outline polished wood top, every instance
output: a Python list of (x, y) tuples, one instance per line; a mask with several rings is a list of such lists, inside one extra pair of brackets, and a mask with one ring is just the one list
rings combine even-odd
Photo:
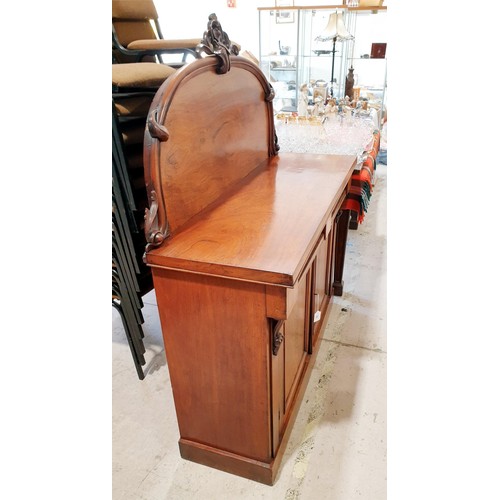
[(356, 156), (321, 155), (285, 153), (267, 159), (236, 186), (211, 205), (190, 220), (175, 234), (166, 240), (161, 247), (150, 250), (146, 255), (147, 263), (153, 266), (285, 286), (293, 287), (334, 209), (345, 192), (356, 163)]

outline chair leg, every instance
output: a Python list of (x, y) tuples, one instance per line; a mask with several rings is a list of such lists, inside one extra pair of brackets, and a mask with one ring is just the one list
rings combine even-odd
[[(144, 380), (145, 376), (141, 366), (141, 364), (145, 364), (142, 354), (138, 353), (134, 344), (132, 332), (131, 333), (130, 328), (135, 328), (142, 332), (142, 328), (139, 324), (135, 324), (128, 321), (123, 310), (121, 306), (117, 301), (113, 300), (112, 305), (119, 313), (121, 317), (127, 339), (132, 355), (134, 363), (137, 373), (139, 379)], [(140, 335), (140, 332), (136, 332), (134, 336)]]

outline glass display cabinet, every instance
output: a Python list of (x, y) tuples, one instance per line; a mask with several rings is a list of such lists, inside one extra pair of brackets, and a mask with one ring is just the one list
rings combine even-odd
[[(352, 8), (344, 5), (309, 7), (282, 7), (278, 8), (264, 7), (259, 8), (259, 57), (260, 67), (274, 88), (276, 94), (274, 105), (275, 112), (286, 111), (296, 111), (301, 87), (306, 84), (311, 105), (315, 96), (328, 94), (341, 99), (345, 96), (346, 78), (349, 68), (353, 68), (354, 88), (358, 96), (367, 98), (382, 109), (385, 101), (387, 76), (386, 72), (385, 35), (387, 31), (386, 22), (386, 7)], [(342, 40), (340, 36), (334, 45), (333, 40), (321, 41), (317, 37), (325, 33), (325, 29), (331, 22), (333, 13), (338, 15), (346, 30), (355, 38)]]

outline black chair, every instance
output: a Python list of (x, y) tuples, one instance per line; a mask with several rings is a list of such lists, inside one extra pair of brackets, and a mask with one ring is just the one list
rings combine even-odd
[(152, 100), (158, 89), (168, 76), (175, 73), (175, 69), (165, 65), (154, 63), (125, 63), (112, 66), (112, 305), (120, 314), (138, 377), (142, 380), (145, 376), (143, 369), (145, 362), (144, 333), (142, 327), (144, 320), (142, 313), (143, 304), (142, 297), (153, 289), (152, 273), (149, 267), (145, 265), (142, 259), (146, 245), (144, 226), (144, 213), (148, 203), (144, 177), (143, 160), (143, 145), (146, 120)]

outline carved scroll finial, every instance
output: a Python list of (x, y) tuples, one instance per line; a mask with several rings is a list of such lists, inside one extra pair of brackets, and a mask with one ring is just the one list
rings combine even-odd
[(218, 74), (224, 74), (230, 70), (230, 55), (238, 55), (239, 51), (238, 47), (231, 42), (226, 32), (223, 31), (220, 23), (217, 18), (216, 13), (211, 13), (207, 25), (207, 29), (204, 33), (203, 38), (196, 48), (197, 53), (205, 53), (209, 55), (216, 55), (219, 59), (219, 66), (217, 70)]

